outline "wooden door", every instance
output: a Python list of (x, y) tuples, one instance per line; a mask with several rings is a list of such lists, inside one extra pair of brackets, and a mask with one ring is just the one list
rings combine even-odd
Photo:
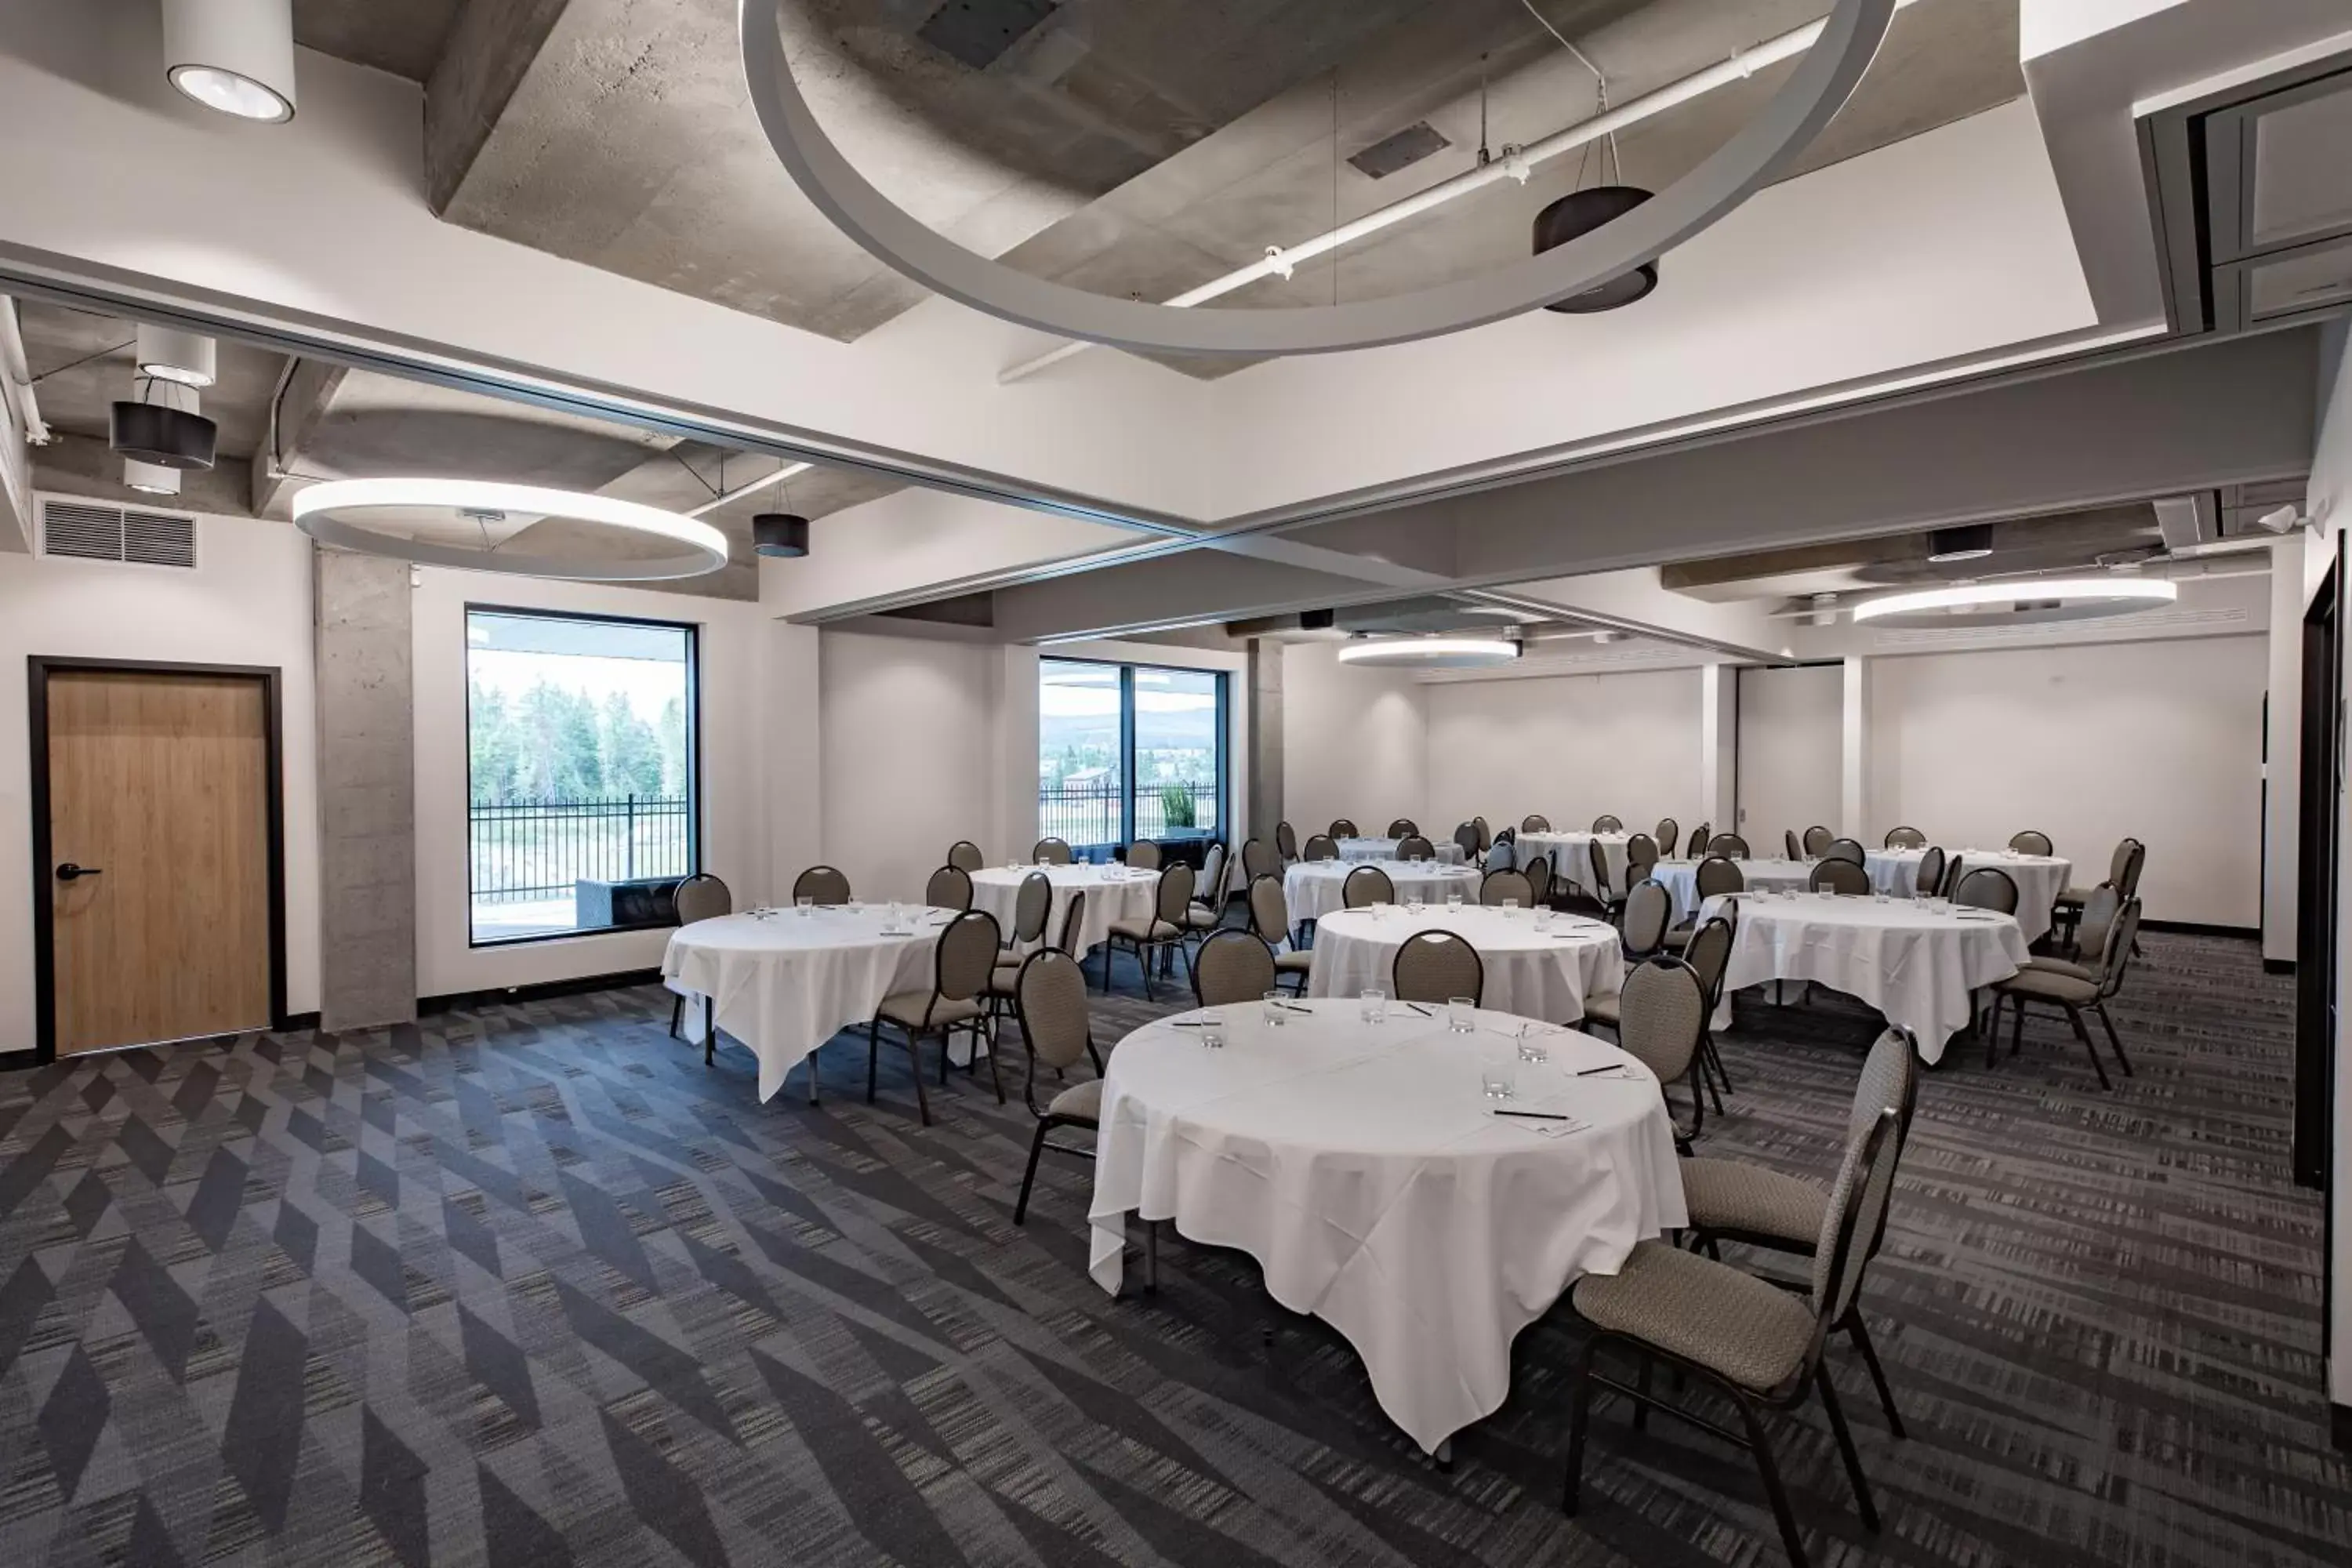
[(260, 676), (52, 668), (46, 685), (54, 1038), (57, 1054), (267, 1027), (272, 1021), (268, 689)]

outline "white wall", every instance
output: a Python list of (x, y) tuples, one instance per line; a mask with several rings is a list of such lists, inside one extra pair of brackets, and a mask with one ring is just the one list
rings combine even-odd
[[(2331, 1263), (2332, 1303), (2327, 1373), (2330, 1398), (2337, 1405), (2352, 1406), (2352, 1071), (2345, 1071), (2347, 1027), (2352, 1027), (2352, 1011), (2343, 1006), (2342, 976), (2352, 972), (2352, 891), (2341, 878), (2340, 862), (2337, 899), (2337, 1035), (2334, 1043), (2332, 1187), (2329, 1200), (2335, 1251)], [(2337, 327), (2330, 343), (2333, 376), (2317, 438), (2306, 510), (2314, 523), (2306, 574), (2306, 590), (2315, 590), (2340, 546), (2337, 537), (2352, 517), (2352, 353), (2346, 352), (2343, 330)], [(2339, 801), (2338, 842), (2352, 842), (2352, 801)], [(2352, 640), (2347, 640), (2347, 689), (2352, 689)]]
[(1283, 814), (1303, 837), (1346, 816), (1367, 833), (1378, 833), (1397, 816), (1409, 817), (1434, 838), (1448, 834), (1457, 818), (1435, 819), (1428, 810), (1428, 716), (1432, 688), (1420, 684), (1408, 673), (1340, 664), (1332, 643), (1295, 643), (1283, 648)]
[(1843, 730), (1843, 671), (1837, 664), (1790, 668), (1752, 667), (1738, 670), (1738, 798), (1740, 830), (1759, 854), (1779, 854), (1786, 829), (1802, 833), (1814, 824), (1836, 827), (1840, 818)]
[(2249, 928), (2259, 924), (2261, 710), (2267, 670), (2265, 639), (2253, 636), (1913, 656), (1874, 659), (1867, 725), (1871, 838), (1903, 822), (1948, 848), (1999, 846), (2022, 827), (2044, 830), (2076, 865), (2078, 886), (2103, 879), (2115, 842), (2130, 834), (2148, 847), (2140, 890), (2148, 918)]
[(0, 552), (0, 1051), (29, 1049), (34, 1046), (35, 994), (30, 900), (30, 780), (25, 659), (37, 654), (276, 667), (281, 670), (289, 1009), (299, 1013), (318, 1009), (320, 980), (317, 763), (310, 542), (284, 524), (209, 517), (200, 520), (200, 567), (194, 572), (65, 561)]
[(1447, 826), (1480, 813), (1498, 826), (1538, 812), (1560, 826), (1580, 826), (1606, 812), (1645, 830), (1668, 815), (1687, 829), (1696, 822), (1705, 796), (1700, 671), (1690, 669), (1431, 683), (1427, 689), (1429, 818)]

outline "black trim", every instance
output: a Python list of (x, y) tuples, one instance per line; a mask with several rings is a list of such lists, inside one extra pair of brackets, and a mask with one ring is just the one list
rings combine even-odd
[[(699, 640), (701, 624), (653, 617), (552, 610), (468, 602), (463, 605), (463, 616), (467, 622), (475, 612), (512, 617), (646, 626), (684, 632), (687, 644), (687, 705), (688, 868), (681, 879), (702, 874), (703, 822)], [(472, 924), (472, 837), (469, 819), (467, 837), (467, 931), (468, 950), (498, 950), (626, 932), (673, 928), (677, 921), (581, 928), (530, 936), (476, 940)], [(461, 702), (466, 722), (467, 784), (465, 795), (470, 811), (471, 785), (470, 641), (467, 646), (467, 658), (460, 660)]]
[(2294, 974), (2297, 971), (2296, 961), (2289, 959), (2275, 959), (2265, 957), (2263, 962), (2263, 972), (2267, 974), (2282, 976)]
[(660, 969), (641, 969), (528, 984), (420, 997), (416, 1003), (419, 1016), (488, 1006), (512, 1005), (609, 990), (624, 989), (661, 983), (663, 976)]
[(1216, 840), (1231, 838), (1235, 798), (1235, 748), (1231, 731), (1231, 691), (1234, 671), (1205, 667), (1154, 663), (1150, 661), (1090, 658), (1043, 654), (1039, 665), (1067, 664), (1115, 670), (1118, 673), (1120, 798), (1118, 830), (1110, 844), (1071, 845), (1073, 851), (1081, 860), (1107, 848), (1113, 859), (1125, 860), (1125, 848), (1135, 841), (1140, 787), (1136, 776), (1135, 755), (1137, 708), (1134, 687), (1135, 671), (1141, 669), (1212, 678), (1213, 682)]
[(2140, 929), (2145, 931), (2253, 940), (2259, 941), (2261, 934), (2259, 928), (2223, 924), (2148, 919), (2141, 921)]
[(321, 1020), (321, 1014), (316, 1011), (288, 1015), (282, 1025), (275, 1026), (278, 1030), (286, 1032), (298, 1032), (319, 1029)]
[(2352, 1405), (2337, 1403), (2330, 1403), (2330, 1428), (2332, 1444), (2339, 1450), (2352, 1452)]
[(205, 676), (252, 679), (260, 681), (265, 703), (267, 866), (270, 1029), (288, 1028), (284, 827), (284, 761), (280, 667), (236, 665), (32, 655), (27, 657), (27, 706), (37, 1038), (32, 1051), (0, 1055), (0, 1065), (45, 1065), (56, 1061), (50, 795), (47, 687), (51, 672), (99, 671), (188, 677)]

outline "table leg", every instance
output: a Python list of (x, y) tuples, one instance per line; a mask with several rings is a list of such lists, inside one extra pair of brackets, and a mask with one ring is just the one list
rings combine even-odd
[(703, 999), (704, 1025), (706, 1054), (706, 1066), (711, 1065), (715, 1060), (716, 1030), (712, 998), (707, 995)]

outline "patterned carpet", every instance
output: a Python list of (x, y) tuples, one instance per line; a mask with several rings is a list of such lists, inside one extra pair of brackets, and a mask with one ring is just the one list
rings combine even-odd
[[(1513, 1402), (1463, 1439), (1452, 1474), (1433, 1468), (1380, 1415), (1351, 1352), (1319, 1324), (1272, 1311), (1246, 1258), (1171, 1244), (1158, 1298), (1114, 1303), (1083, 1275), (1087, 1166), (1050, 1157), (1026, 1231), (1009, 1224), (1028, 1122), (960, 1075), (935, 1129), (919, 1129), (904, 1068), (887, 1065), (883, 1102), (754, 1103), (748, 1055), (700, 1056), (666, 1037), (667, 997), (648, 989), (446, 1015), (386, 1034), (268, 1037), (123, 1056), (0, 1079), (0, 1563), (817, 1564), (1518, 1565), (1781, 1563), (1748, 1458), (1665, 1421), (1637, 1436), (1616, 1407), (1598, 1412), (1581, 1520), (1557, 1512), (1565, 1379), (1579, 1337), (1562, 1311), (1521, 1337)], [(2139, 1076), (2104, 1094), (2063, 1026), (2041, 1026), (1993, 1072), (1965, 1048), (1928, 1078), (1887, 1244), (1864, 1299), (1913, 1435), (1893, 1441), (1850, 1352), (1832, 1351), (1886, 1522), (1874, 1540), (1859, 1527), (1817, 1405), (1777, 1421), (1780, 1455), (1818, 1563), (2342, 1564), (2352, 1552), (2352, 1466), (2326, 1447), (2317, 1360), (2319, 1204), (2286, 1183), (2289, 983), (2263, 978), (2249, 944), (2155, 935), (2119, 1015)], [(1743, 1004), (1725, 1054), (1739, 1091), (1706, 1143), (1801, 1171), (1828, 1169), (1871, 1018), (1827, 996), (1806, 1007)], [(1156, 1009), (1124, 994), (1103, 1004), (1107, 1040)], [(828, 1080), (846, 1087), (864, 1053), (845, 1040), (827, 1048)]]

